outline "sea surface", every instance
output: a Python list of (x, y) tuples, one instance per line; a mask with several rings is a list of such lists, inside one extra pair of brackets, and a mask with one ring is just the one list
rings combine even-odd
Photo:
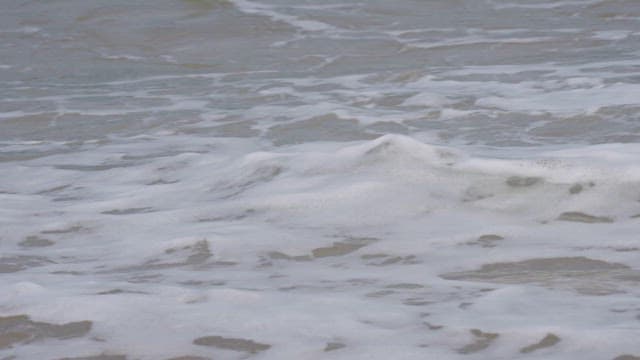
[(407, 359), (531, 359), (640, 360), (640, 0), (0, 0), (0, 360)]

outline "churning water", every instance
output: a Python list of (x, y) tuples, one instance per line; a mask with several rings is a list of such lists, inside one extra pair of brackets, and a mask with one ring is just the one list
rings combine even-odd
[(640, 38), (640, 0), (367, 0), (359, 1), (229, 0), (0, 0), (0, 359), (187, 360), (214, 359), (640, 359)]

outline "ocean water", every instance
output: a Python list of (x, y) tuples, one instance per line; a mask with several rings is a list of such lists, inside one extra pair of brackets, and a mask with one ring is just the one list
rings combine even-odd
[(640, 0), (368, 0), (364, 1), (256, 0), (0, 0), (0, 356), (1, 360), (388, 359), (640, 359)]

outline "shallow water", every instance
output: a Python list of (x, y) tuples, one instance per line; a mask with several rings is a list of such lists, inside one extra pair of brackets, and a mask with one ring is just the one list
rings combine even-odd
[(632, 359), (640, 356), (639, 256), (640, 206), (640, 3), (632, 0), (307, 1), (275, 0), (48, 1), (11, 0), (0, 3), (0, 299), (0, 359), (343, 359)]

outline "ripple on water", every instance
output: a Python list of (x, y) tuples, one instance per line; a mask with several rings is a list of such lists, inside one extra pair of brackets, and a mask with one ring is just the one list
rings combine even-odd
[(48, 264), (53, 264), (53, 261), (45, 257), (41, 256), (36, 256), (18, 255), (16, 256), (12, 256), (0, 257), (0, 273), (10, 273), (17, 272), (28, 269), (34, 267), (42, 266)]
[(38, 341), (43, 341), (51, 338), (62, 340), (75, 338), (85, 336), (92, 329), (92, 321), (86, 321), (72, 322), (60, 325), (43, 322), (32, 321), (28, 315), (13, 315), (15, 316), (0, 317), (0, 349), (5, 348), (9, 348), (14, 346), (27, 344)]
[(474, 337), (474, 341), (471, 343), (466, 345), (458, 350), (459, 353), (464, 354), (469, 354), (481, 351), (487, 348), (499, 337), (499, 333), (494, 333), (484, 332), (478, 329), (469, 330)]
[(127, 360), (127, 356), (123, 355), (113, 355), (102, 354), (98, 355), (85, 356), (77, 357), (67, 357), (59, 359), (57, 360)]
[(196, 339), (192, 342), (196, 345), (213, 347), (227, 350), (231, 350), (241, 352), (245, 352), (253, 354), (267, 350), (272, 347), (271, 345), (260, 343), (252, 340), (239, 338), (230, 338), (219, 336), (205, 336)]
[(509, 262), (486, 264), (475, 270), (442, 274), (441, 277), (448, 280), (454, 280), (514, 284), (524, 284), (529, 283), (549, 287), (569, 287), (583, 294), (598, 295), (605, 295), (620, 292), (619, 285), (625, 283), (637, 283), (639, 272), (632, 269), (627, 265), (582, 257), (558, 257), (554, 258), (538, 258), (515, 262)]
[(563, 221), (575, 222), (590, 223), (588, 224), (599, 223), (612, 223), (613, 219), (609, 217), (601, 216), (596, 216), (588, 214), (581, 212), (563, 212), (557, 219)]
[(538, 342), (534, 344), (525, 347), (520, 350), (521, 353), (528, 353), (545, 348), (551, 347), (555, 345), (561, 341), (560, 337), (552, 333), (548, 333), (545, 337)]
[(37, 236), (27, 236), (24, 240), (17, 244), (22, 247), (29, 248), (46, 247), (51, 246), (55, 244), (55, 242), (51, 240)]

